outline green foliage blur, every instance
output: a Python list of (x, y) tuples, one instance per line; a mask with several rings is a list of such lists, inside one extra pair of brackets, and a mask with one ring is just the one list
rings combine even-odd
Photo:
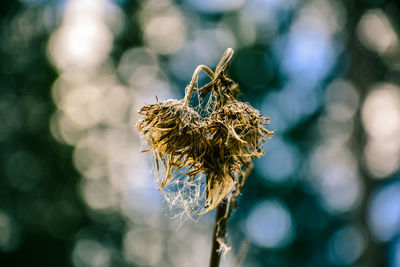
[[(204, 215), (196, 222), (173, 219), (154, 184), (151, 169), (134, 126), (140, 105), (170, 98), (181, 98), (196, 66), (202, 63), (214, 68), (226, 47), (233, 47), (236, 52), (228, 72), (240, 86), (242, 99), (250, 103), (271, 119), (270, 129), (276, 134), (265, 146), (266, 155), (257, 161), (229, 224), (229, 239), (232, 249), (220, 266), (232, 266), (242, 258), (241, 266), (296, 266), (303, 267), (326, 266), (400, 267), (400, 5), (398, 1), (380, 0), (341, 1), (329, 0), (158, 0), (19, 0), (1, 0), (0, 8), (0, 266), (207, 266), (213, 225), (213, 214)], [(201, 76), (200, 84), (208, 80)]]

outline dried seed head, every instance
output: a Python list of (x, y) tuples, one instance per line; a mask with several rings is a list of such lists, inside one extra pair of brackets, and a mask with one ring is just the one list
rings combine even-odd
[(207, 181), (207, 190), (206, 211), (210, 210), (216, 207), (224, 198), (239, 182), (243, 170), (247, 168), (253, 157), (260, 157), (263, 153), (261, 148), (261, 144), (266, 141), (266, 137), (272, 137), (273, 133), (265, 128), (270, 120), (260, 115), (258, 111), (253, 108), (248, 104), (235, 100), (228, 102), (215, 111), (207, 118), (204, 126), (207, 137), (208, 146), (206, 155), (199, 160), (203, 163), (202, 167), (206, 173)]
[[(166, 197), (174, 202), (191, 203), (198, 202), (182, 199), (187, 196), (193, 186), (197, 186), (195, 197), (200, 198), (200, 187), (205, 184), (205, 198), (204, 213), (214, 209), (231, 191), (233, 199), (237, 197), (242, 187), (252, 165), (252, 158), (264, 155), (261, 146), (267, 139), (272, 137), (273, 133), (265, 128), (269, 122), (269, 118), (264, 117), (255, 109), (248, 104), (236, 100), (238, 89), (237, 84), (226, 76), (226, 68), (233, 54), (233, 50), (229, 48), (213, 73), (208, 67), (201, 65), (195, 69), (192, 80), (186, 90), (185, 98), (181, 100), (168, 100), (158, 103), (144, 106), (139, 112), (143, 117), (136, 125), (137, 128), (150, 145), (155, 155), (157, 171), (160, 171), (160, 167), (165, 170), (165, 176), (157, 180), (161, 189), (170, 185), (175, 186), (171, 194)], [(190, 99), (195, 90), (200, 101), (204, 101), (207, 95), (211, 95), (206, 106), (209, 112), (202, 118), (196, 110), (189, 106)], [(201, 70), (206, 72), (213, 80), (199, 89), (194, 88)], [(196, 108), (201, 110), (201, 104)]]
[(136, 125), (138, 130), (149, 144), (154, 152), (158, 170), (160, 162), (166, 171), (166, 176), (159, 178), (160, 188), (164, 187), (172, 177), (173, 172), (180, 168), (188, 168), (187, 173), (191, 173), (193, 168), (192, 164), (195, 163), (190, 159), (196, 157), (200, 152), (200, 144), (199, 140), (203, 138), (202, 129), (202, 122), (200, 117), (194, 109), (187, 105), (185, 101), (171, 100), (167, 100), (159, 103), (147, 105), (143, 106), (139, 112), (143, 117)]
[(260, 145), (265, 142), (267, 138), (271, 138), (274, 133), (265, 128), (269, 123), (269, 118), (264, 117), (255, 109), (248, 104), (235, 100), (234, 101), (230, 101), (215, 112), (210, 116), (209, 123), (222, 125), (224, 130), (219, 135), (222, 139), (225, 145), (229, 148), (233, 155), (240, 157), (260, 157), (263, 153)]

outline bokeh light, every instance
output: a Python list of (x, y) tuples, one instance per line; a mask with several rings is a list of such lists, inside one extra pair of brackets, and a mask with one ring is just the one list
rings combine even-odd
[[(390, 139), (396, 136), (400, 133), (400, 88), (389, 84), (383, 84), (376, 87), (367, 97), (363, 106), (362, 115), (363, 123), (368, 134), (373, 138), (385, 139), (386, 138)], [(379, 131), (375, 130), (379, 129)]]
[(96, 1), (91, 0), (77, 1), (71, 0), (68, 4), (65, 13), (63, 25), (52, 35), (49, 44), (49, 51), (52, 59), (57, 67), (61, 70), (67, 70), (71, 68), (82, 68), (84, 69), (93, 67), (103, 62), (106, 58), (111, 49), (112, 43), (112, 33), (110, 27), (103, 21), (104, 15), (103, 10), (109, 5), (106, 0)]
[(334, 141), (330, 143), (322, 144), (315, 149), (312, 153), (310, 163), (312, 172), (315, 174), (315, 178), (310, 180), (310, 182), (317, 191), (325, 208), (332, 213), (340, 213), (349, 211), (354, 209), (360, 204), (363, 193), (363, 186), (355, 168), (355, 159), (351, 152), (345, 147), (338, 146)]
[(18, 226), (16, 222), (10, 215), (3, 211), (0, 211), (0, 251), (5, 252), (11, 252), (18, 248), (19, 245), (21, 240), (21, 234)]
[(377, 178), (383, 178), (393, 173), (399, 168), (400, 156), (400, 141), (399, 137), (400, 133), (400, 88), (391, 84), (378, 84), (373, 87), (367, 97), (362, 108), (362, 119), (363, 125), (369, 137), (367, 145), (364, 151), (365, 162), (368, 170)]
[(299, 153), (296, 148), (291, 144), (282, 140), (278, 137), (272, 139), (265, 148), (266, 153), (270, 157), (264, 157), (259, 160), (255, 161), (256, 171), (267, 181), (278, 183), (284, 183), (297, 178), (295, 172), (299, 163)]
[(185, 19), (179, 9), (174, 6), (172, 2), (166, 0), (158, 1), (152, 0), (154, 1), (147, 1), (143, 6), (140, 15), (141, 24), (144, 36), (144, 41), (147, 46), (156, 52), (163, 54), (171, 54), (178, 51), (183, 45), (186, 39), (186, 26)]
[(264, 200), (254, 206), (244, 224), (244, 230), (247, 234), (248, 238), (258, 246), (269, 248), (281, 248), (285, 247), (291, 243), (293, 239), (295, 231), (291, 216), (286, 207), (280, 202), (276, 200)]
[(328, 250), (328, 256), (333, 264), (338, 265), (348, 265), (354, 262), (360, 257), (363, 252), (365, 248), (365, 238), (362, 232), (357, 227), (353, 226), (345, 226), (334, 233), (332, 237), (329, 241)]
[(369, 213), (368, 216), (368, 222), (374, 236), (376, 238), (382, 241), (388, 241), (400, 233), (400, 183), (395, 183), (382, 188), (375, 194), (371, 200)]
[(398, 44), (398, 37), (393, 29), (391, 24), (387, 17), (383, 11), (379, 9), (372, 9), (365, 13), (361, 19), (358, 25), (357, 30), (357, 34), (360, 40), (365, 47), (375, 52), (382, 54), (391, 48), (392, 48)]
[(327, 112), (332, 119), (339, 122), (344, 121), (348, 121), (352, 119), (356, 112), (358, 108), (359, 104), (359, 95), (356, 89), (353, 84), (349, 81), (341, 79), (338, 79), (329, 84), (326, 90), (325, 96), (326, 108)]
[(106, 267), (111, 266), (111, 260), (112, 254), (111, 250), (105, 247), (99, 242), (94, 240), (86, 239), (80, 239), (75, 245), (72, 256), (72, 261), (75, 266), (87, 266)]
[(163, 236), (154, 229), (145, 229), (134, 229), (128, 232), (125, 236), (123, 241), (124, 251), (124, 256), (128, 262), (135, 263), (141, 265), (146, 265), (155, 266), (160, 264), (160, 260), (164, 249), (163, 242)]

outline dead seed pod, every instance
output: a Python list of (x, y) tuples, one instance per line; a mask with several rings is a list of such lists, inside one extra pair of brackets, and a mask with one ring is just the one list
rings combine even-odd
[(210, 115), (208, 122), (215, 129), (219, 129), (218, 135), (232, 154), (231, 156), (235, 156), (241, 158), (249, 157), (250, 158), (263, 156), (263, 152), (261, 148), (261, 144), (273, 136), (273, 132), (265, 128), (269, 123), (269, 119), (260, 115), (259, 111), (250, 106), (249, 104), (235, 100), (228, 102)]
[(197, 159), (201, 158), (205, 152), (205, 144), (206, 144), (202, 118), (189, 104), (196, 83), (199, 75), (200, 71), (204, 70), (212, 78), (214, 74), (207, 66), (201, 65), (196, 68), (191, 82), (186, 89), (185, 98), (181, 100), (172, 99), (144, 106), (137, 112), (144, 117), (136, 123), (136, 127), (140, 133), (151, 147), (155, 155), (156, 167), (159, 174), (162, 167), (165, 171), (165, 176), (158, 178), (157, 183), (160, 183), (160, 190), (169, 183), (174, 175), (187, 176), (187, 180), (194, 179), (203, 170), (198, 167), (199, 163)]
[(196, 111), (181, 100), (170, 99), (162, 102), (143, 106), (138, 113), (143, 116), (143, 119), (137, 122), (136, 126), (140, 133), (145, 137), (154, 150), (162, 153), (174, 155), (181, 152), (191, 146), (191, 141), (200, 134), (201, 126), (202, 122), (200, 117)]
[(203, 157), (199, 159), (202, 163), (202, 167), (206, 175), (207, 183), (207, 189), (206, 212), (213, 209), (240, 183), (239, 179), (243, 177), (242, 172), (250, 166), (252, 158), (257, 157), (261, 157), (264, 153), (261, 148), (261, 144), (268, 138), (272, 138), (273, 132), (266, 129), (265, 126), (268, 125), (269, 119), (261, 116), (259, 112), (248, 104), (236, 100), (228, 101), (228, 102), (212, 113), (205, 121), (204, 127), (207, 134), (207, 151)]
[[(143, 119), (137, 122), (136, 127), (140, 133), (150, 145), (155, 154), (157, 169), (160, 170), (160, 161), (166, 172), (166, 176), (158, 181), (162, 189), (171, 178), (173, 172), (184, 167), (188, 168), (193, 162), (188, 159), (197, 157), (200, 151), (200, 146), (199, 141), (202, 137), (202, 122), (201, 118), (195, 110), (188, 105), (186, 101), (182, 100), (168, 100), (154, 104), (146, 105), (141, 108), (138, 113), (143, 116)], [(193, 171), (189, 167), (188, 172)]]
[[(259, 112), (248, 104), (236, 100), (238, 85), (227, 76), (226, 71), (227, 66), (233, 55), (233, 49), (227, 49), (216, 69), (215, 73), (205, 66), (201, 65), (196, 68), (191, 81), (186, 90), (185, 98), (181, 100), (168, 100), (158, 103), (144, 106), (139, 112), (144, 118), (135, 125), (139, 131), (147, 140), (155, 154), (157, 168), (159, 172), (161, 163), (166, 172), (165, 177), (159, 179), (160, 189), (169, 184), (177, 185), (180, 179), (185, 183), (193, 185), (193, 180), (199, 187), (205, 183), (205, 197), (204, 214), (216, 207), (232, 192), (232, 199), (236, 199), (252, 166), (251, 161), (253, 157), (260, 157), (263, 153), (261, 145), (268, 138), (272, 137), (273, 133), (265, 128), (270, 119), (261, 116)], [(194, 91), (198, 91), (199, 101), (203, 101), (209, 95), (205, 111), (201, 109), (201, 104), (195, 109), (189, 106), (190, 99)], [(194, 88), (201, 70), (206, 72), (213, 80), (201, 88)], [(206, 117), (201, 117), (197, 111), (202, 111)], [(184, 195), (178, 191), (176, 195)]]
[(221, 141), (221, 139), (216, 138), (208, 141), (208, 144), (205, 155), (199, 159), (202, 168), (206, 178), (206, 202), (204, 208), (205, 210), (202, 214), (214, 209), (232, 190), (237, 185), (240, 175), (242, 166), (236, 157), (232, 157), (231, 151)]
[[(226, 225), (232, 209), (236, 207), (236, 201), (252, 168), (252, 158), (263, 156), (262, 143), (273, 136), (273, 132), (265, 128), (269, 122), (269, 118), (264, 117), (255, 109), (248, 104), (237, 100), (238, 85), (227, 76), (226, 69), (233, 55), (233, 50), (228, 48), (216, 68), (215, 73), (205, 66), (201, 65), (196, 68), (191, 81), (186, 90), (185, 98), (181, 100), (168, 100), (158, 103), (144, 106), (139, 112), (144, 118), (135, 125), (139, 131), (149, 143), (155, 155), (157, 169), (160, 173), (160, 162), (165, 170), (166, 176), (157, 180), (168, 203), (173, 207), (178, 203), (189, 217), (195, 214), (200, 215), (212, 210), (218, 206), (216, 215), (210, 266), (218, 266), (221, 251), (229, 251), (230, 247), (226, 242), (227, 236)], [(203, 70), (213, 79), (209, 83), (200, 88), (195, 88), (199, 74)], [(199, 105), (194, 109), (188, 105), (194, 91), (198, 93)], [(199, 203), (200, 208), (192, 208)], [(207, 96), (208, 100), (204, 102)]]
[(213, 81), (198, 89), (201, 98), (204, 99), (208, 93), (215, 95), (215, 101), (213, 110), (209, 116), (205, 118), (204, 131), (206, 133), (207, 149), (206, 155), (198, 160), (202, 162), (202, 167), (206, 175), (207, 187), (206, 212), (213, 209), (233, 190), (239, 193), (242, 186), (243, 186), (248, 167), (251, 168), (251, 160), (255, 157), (261, 157), (264, 153), (260, 146), (268, 139), (272, 137), (273, 133), (265, 128), (269, 122), (269, 118), (261, 116), (259, 112), (247, 103), (236, 100), (239, 86), (226, 75), (226, 68), (232, 56), (233, 52), (228, 49), (220, 63), (217, 67)]

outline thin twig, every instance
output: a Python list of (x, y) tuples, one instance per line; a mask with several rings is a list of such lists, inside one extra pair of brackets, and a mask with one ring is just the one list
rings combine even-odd
[(195, 70), (190, 83), (186, 88), (185, 97), (185, 102), (188, 104), (193, 93), (193, 91), (198, 80), (199, 75), (202, 70), (205, 71), (208, 76), (212, 79), (214, 79), (215, 76), (213, 71), (211, 69), (204, 65), (199, 65)]
[(223, 235), (222, 239), (225, 239), (226, 232), (227, 222), (229, 215), (230, 205), (230, 199), (221, 202), (217, 207), (215, 220), (213, 236), (212, 247), (210, 261), (210, 267), (218, 267), (220, 262), (221, 255), (223, 248), (221, 245), (221, 234)]
[[(226, 244), (227, 234), (227, 222), (231, 214), (232, 210), (237, 208), (237, 199), (242, 188), (248, 176), (253, 168), (253, 164), (250, 160), (246, 169), (242, 171), (241, 177), (236, 189), (232, 193), (232, 194), (219, 204), (217, 208), (214, 227), (212, 248), (211, 253), (210, 263), (210, 267), (218, 267), (220, 261), (221, 255), (224, 250), (230, 250), (230, 247)], [(239, 266), (240, 262), (243, 261), (247, 251), (247, 248), (239, 258), (236, 266)]]
[(231, 48), (228, 48), (224, 53), (224, 54), (217, 66), (215, 71), (215, 75), (217, 76), (221, 73), (225, 71), (229, 63), (233, 56), (234, 52), (235, 51)]

